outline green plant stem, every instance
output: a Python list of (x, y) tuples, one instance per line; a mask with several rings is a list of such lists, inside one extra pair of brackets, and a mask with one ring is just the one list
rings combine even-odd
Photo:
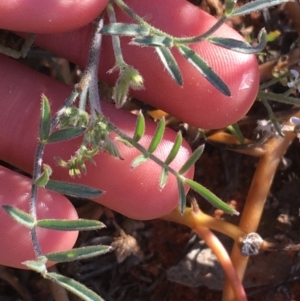
[[(37, 218), (37, 193), (38, 187), (34, 183), (36, 179), (40, 176), (42, 168), (42, 158), (44, 150), (45, 144), (40, 142), (39, 143), (35, 153), (35, 157), (33, 171), (32, 182), (30, 199), (29, 208), (29, 212), (36, 222)], [(36, 257), (38, 257), (42, 255), (41, 249), (39, 245), (36, 231), (36, 227), (34, 225), (34, 227), (30, 229), (30, 231), (33, 247)]]
[[(83, 90), (87, 87), (89, 88), (89, 95), (92, 113), (95, 111), (101, 112), (99, 95), (98, 90), (97, 76), (100, 54), (101, 40), (102, 36), (99, 32), (103, 25), (103, 18), (100, 17), (96, 25), (89, 53), (87, 65), (80, 83), (76, 85), (70, 96), (66, 99), (62, 107), (51, 120), (50, 133), (55, 128), (59, 120), (60, 115), (72, 104)], [(33, 218), (37, 221), (37, 187), (34, 183), (36, 179), (40, 176), (42, 168), (42, 159), (45, 146), (45, 142), (39, 142), (36, 150), (33, 171), (29, 211)], [(42, 253), (37, 238), (36, 227), (33, 227), (30, 231), (34, 250), (36, 257), (42, 256)]]
[(279, 82), (282, 78), (286, 77), (288, 73), (285, 73), (284, 75), (274, 78), (269, 81), (265, 83), (260, 85), (260, 90), (262, 91), (267, 88), (274, 85), (275, 84)]
[(64, 115), (65, 110), (73, 104), (71, 103), (74, 103), (76, 99), (80, 94), (80, 88), (78, 88), (78, 85), (80, 85), (81, 81), (80, 80), (80, 84), (75, 85), (75, 89), (71, 92), (71, 94), (65, 101), (61, 108), (56, 112), (54, 116), (51, 120), (51, 126), (50, 131), (54, 129), (58, 123), (60, 118), (63, 113)]
[(198, 36), (183, 38), (179, 38), (175, 37), (173, 38), (174, 42), (174, 44), (190, 44), (199, 42), (204, 40), (210, 36), (218, 29), (224, 24), (227, 19), (227, 17), (225, 16), (223, 16), (208, 30), (204, 33)]
[(262, 103), (263, 103), (268, 113), (269, 117), (269, 118), (273, 124), (278, 134), (282, 137), (284, 137), (284, 134), (282, 132), (281, 127), (279, 123), (272, 110), (272, 109), (267, 100), (263, 99), (262, 98)]
[[(121, 49), (120, 39), (118, 35), (113, 35), (111, 36), (114, 53), (115, 58), (116, 62), (116, 65), (122, 67), (120, 66), (126, 65), (125, 61), (124, 61)], [(115, 23), (117, 22), (114, 9), (112, 4), (110, 2), (107, 6), (107, 11), (110, 22), (111, 23)]]
[(33, 33), (29, 33), (26, 38), (21, 50), (21, 57), (24, 58), (26, 57), (29, 51), (35, 40), (36, 36), (37, 35)]
[(282, 94), (279, 94), (268, 92), (259, 91), (258, 96), (259, 99), (263, 99), (276, 101), (282, 103), (290, 104), (295, 105), (300, 105), (300, 101), (299, 98), (291, 97), (286, 96)]
[(100, 57), (101, 44), (102, 40), (102, 35), (100, 32), (103, 26), (103, 17), (102, 15), (95, 21), (96, 25), (95, 26), (92, 40), (89, 51), (88, 60), (83, 76), (83, 78), (87, 78), (88, 82), (89, 100), (91, 112), (91, 115), (96, 118), (96, 112), (101, 113), (101, 109), (99, 93), (98, 86), (98, 69)]
[[(172, 168), (168, 165), (165, 164), (164, 161), (161, 160), (157, 157), (151, 153), (145, 148), (140, 144), (130, 137), (116, 126), (111, 122), (108, 119), (107, 121), (109, 125), (110, 129), (123, 139), (127, 141), (138, 150), (143, 154), (160, 166), (163, 168), (165, 168), (172, 174), (177, 178), (180, 177), (184, 177), (181, 175), (179, 175), (177, 171)], [(106, 119), (104, 115), (103, 117)]]
[(214, 25), (206, 32), (205, 33), (198, 36), (191, 37), (185, 38), (175, 37), (171, 35), (170, 35), (165, 32), (154, 27), (144, 20), (139, 16), (129, 7), (121, 0), (114, 0), (114, 3), (121, 9), (126, 13), (135, 21), (139, 24), (148, 27), (150, 30), (151, 34), (161, 36), (167, 37), (173, 40), (173, 43), (178, 45), (179, 44), (189, 44), (199, 42), (204, 40), (211, 35), (219, 28), (222, 26), (228, 17), (225, 16), (218, 20), (215, 25)]
[(135, 21), (139, 24), (144, 26), (148, 27), (151, 33), (151, 34), (155, 34), (159, 36), (164, 36), (172, 39), (174, 38), (170, 35), (154, 27), (139, 16), (129, 7), (121, 0), (113, 0), (114, 3), (129, 16)]

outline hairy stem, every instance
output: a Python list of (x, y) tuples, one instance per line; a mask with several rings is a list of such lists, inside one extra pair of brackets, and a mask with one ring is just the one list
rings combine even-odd
[(184, 38), (178, 37), (174, 37), (171, 35), (165, 32), (154, 27), (147, 22), (142, 18), (139, 16), (129, 7), (121, 0), (114, 0), (114, 3), (127, 14), (135, 21), (139, 24), (147, 27), (150, 29), (151, 33), (155, 35), (168, 37), (172, 39), (175, 45), (176, 44), (187, 44), (196, 43), (204, 40), (211, 35), (219, 28), (222, 26), (227, 19), (226, 15), (220, 19), (206, 32), (198, 36)]
[(100, 54), (102, 38), (102, 34), (100, 32), (103, 26), (103, 17), (102, 15), (95, 21), (96, 23), (88, 57), (88, 61), (85, 69), (83, 77), (88, 79), (88, 87), (90, 107), (91, 111), (91, 115), (95, 117), (95, 111), (101, 114), (101, 109), (99, 92), (98, 85), (98, 70), (100, 58)]
[[(125, 61), (124, 61), (121, 49), (120, 38), (118, 35), (113, 35), (111, 36), (113, 48), (113, 49), (117, 67), (118, 66), (121, 66), (125, 64)], [(106, 9), (107, 11), (110, 23), (115, 23), (117, 22), (113, 6), (112, 4), (108, 4)]]
[[(101, 39), (100, 29), (103, 27), (103, 19), (101, 16), (96, 24), (88, 58), (88, 62), (84, 74), (79, 84), (77, 84), (69, 97), (65, 101), (62, 107), (54, 116), (51, 120), (50, 133), (57, 126), (60, 116), (64, 111), (68, 107), (73, 103), (86, 86), (88, 86), (91, 105), (92, 110), (101, 111), (100, 102), (97, 83), (98, 79), (97, 74), (100, 55)], [(35, 182), (41, 174), (42, 169), (43, 155), (46, 143), (40, 141), (36, 150), (33, 170), (31, 191), (29, 209), (31, 215), (36, 222), (37, 219), (37, 192), (38, 188)], [(37, 258), (42, 255), (41, 249), (39, 245), (35, 226), (30, 230), (34, 251)]]
[(155, 162), (157, 164), (162, 167), (166, 167), (170, 173), (177, 177), (179, 176), (178, 172), (172, 168), (168, 165), (167, 165), (161, 160), (156, 156), (151, 153), (145, 148), (140, 144), (130, 137), (119, 128), (113, 124), (113, 123), (108, 120), (107, 120), (112, 131), (116, 133), (118, 136), (127, 141), (138, 150), (143, 154), (148, 156), (148, 158)]
[[(40, 176), (42, 168), (42, 158), (45, 146), (45, 144), (40, 142), (39, 143), (35, 153), (35, 157), (33, 170), (32, 181), (30, 200), (29, 207), (29, 212), (36, 222), (37, 218), (37, 193), (38, 187), (34, 183), (36, 179)], [(39, 245), (36, 231), (36, 227), (32, 227), (30, 231), (33, 247), (36, 257), (38, 257), (42, 255), (41, 249)]]

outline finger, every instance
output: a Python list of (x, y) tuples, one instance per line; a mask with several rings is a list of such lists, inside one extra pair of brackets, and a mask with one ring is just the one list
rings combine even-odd
[[(124, 160), (119, 160), (103, 152), (95, 157), (96, 164), (87, 163), (87, 175), (83, 175), (78, 179), (70, 179), (67, 171), (57, 166), (53, 156), (58, 156), (65, 160), (69, 159), (80, 145), (80, 139), (74, 139), (65, 142), (47, 145), (43, 161), (53, 167), (53, 178), (85, 184), (104, 190), (106, 194), (95, 200), (104, 205), (129, 217), (137, 219), (151, 219), (159, 217), (168, 213), (178, 205), (177, 181), (174, 177), (170, 176), (165, 189), (159, 190), (160, 167), (151, 161), (145, 163), (132, 170), (130, 166), (133, 159), (140, 154), (137, 150), (116, 142)], [(0, 142), (0, 158), (26, 171), (31, 172), (38, 135), (41, 93), (45, 94), (50, 100), (53, 113), (58, 109), (70, 92), (70, 88), (47, 77), (30, 70), (7, 58), (0, 56), (0, 75), (3, 79), (0, 86)], [(104, 114), (113, 122), (132, 137), (137, 117), (116, 109), (111, 105), (103, 103)], [(167, 128), (162, 142), (155, 153), (161, 160), (165, 159), (172, 147), (175, 140), (175, 133)], [(190, 154), (190, 149), (185, 141), (178, 155), (171, 165), (175, 170), (179, 170)], [(145, 146), (149, 145), (156, 126), (153, 122), (147, 122), (146, 127), (147, 132), (141, 142)], [(186, 175), (192, 178), (193, 168)]]
[[(0, 254), (0, 264), (18, 268), (25, 268), (22, 262), (27, 260), (31, 260), (35, 259), (29, 229), (14, 220), (0, 207), (0, 219), (1, 223), (0, 232), (0, 239), (1, 243)], [(14, 206), (29, 213), (29, 208), (31, 184), (31, 180), (0, 165), (0, 205), (7, 205)], [(70, 202), (63, 196), (53, 192), (40, 188), (38, 192), (38, 196), (37, 213), (38, 219), (68, 219), (73, 220), (78, 219), (77, 212)], [(49, 230), (37, 228), (38, 241), (43, 254), (54, 252), (65, 251), (71, 249), (74, 245), (78, 235), (77, 231), (69, 232)]]
[(17, 31), (36, 33), (49, 33), (70, 31), (81, 27), (87, 24), (96, 18), (103, 10), (107, 4), (109, 0), (97, 0), (75, 1), (60, 1), (62, 0), (48, 1), (22, 0), (18, 0), (14, 1), (1, 1), (0, 4), (1, 17), (0, 22), (0, 28)]
[[(253, 103), (258, 91), (259, 75), (257, 61), (254, 55), (249, 55), (235, 52), (213, 45), (206, 41), (189, 45), (194, 50), (208, 63), (227, 85), (231, 92), (231, 97), (225, 96), (215, 88), (189, 63), (180, 55), (176, 49), (171, 50), (178, 63), (183, 76), (183, 87), (179, 87), (170, 77), (152, 48), (140, 47), (128, 45), (130, 39), (122, 37), (122, 49), (125, 61), (139, 70), (144, 78), (145, 89), (140, 91), (132, 91), (132, 95), (156, 107), (164, 110), (184, 121), (201, 128), (221, 128), (235, 122), (245, 115)], [(195, 36), (205, 32), (215, 23), (216, 19), (184, 0), (179, 0), (175, 3), (171, 0), (165, 0), (163, 6), (159, 0), (144, 1), (130, 0), (126, 3), (153, 25), (173, 35), (181, 37)], [(88, 50), (91, 33), (91, 26), (69, 34), (40, 36), (37, 39), (37, 44), (71, 60), (83, 66), (86, 64), (86, 54)], [(117, 71), (111, 74), (107, 73), (114, 65), (113, 51), (111, 47), (110, 37), (106, 37), (103, 41), (103, 50), (101, 54), (100, 73), (100, 78), (113, 85), (118, 75)], [(223, 25), (214, 35), (242, 40), (241, 36), (227, 25)], [(117, 16), (118, 22), (134, 22), (117, 9)]]

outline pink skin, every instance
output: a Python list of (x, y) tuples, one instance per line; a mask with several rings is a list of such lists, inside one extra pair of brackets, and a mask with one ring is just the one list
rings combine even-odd
[[(137, 219), (151, 219), (159, 217), (168, 213), (178, 204), (178, 193), (176, 187), (176, 179), (172, 176), (163, 190), (159, 190), (158, 183), (161, 169), (152, 160), (131, 171), (130, 166), (132, 160), (140, 154), (136, 149), (127, 147), (123, 143), (118, 143), (123, 160), (119, 160), (105, 153), (101, 153), (95, 159), (97, 165), (87, 162), (88, 173), (80, 178), (70, 179), (67, 170), (58, 167), (54, 157), (59, 156), (66, 160), (72, 156), (81, 143), (81, 139), (76, 139), (54, 144), (46, 146), (43, 162), (53, 167), (53, 178), (86, 184), (105, 191), (104, 195), (95, 200), (106, 206), (127, 216)], [(0, 93), (2, 101), (0, 103), (0, 121), (0, 158), (26, 171), (31, 172), (37, 141), (39, 125), (40, 97), (42, 91), (49, 98), (53, 112), (58, 110), (62, 101), (70, 94), (71, 88), (20, 65), (0, 55), (0, 77), (5, 78), (9, 85), (0, 85)], [(104, 103), (103, 108), (105, 113), (114, 123), (133, 136), (133, 132), (136, 121), (136, 117), (130, 114), (123, 114), (122, 110), (117, 110), (111, 105)], [(170, 151), (176, 134), (168, 128), (165, 133), (163, 145), (155, 152), (160, 158), (165, 159)], [(172, 163), (172, 167), (178, 170), (187, 159), (190, 153), (190, 149), (186, 142), (182, 146), (179, 156)], [(156, 126), (153, 122), (147, 122), (147, 132), (141, 143), (148, 146)], [(188, 173), (189, 178), (193, 176), (193, 168)], [(24, 101), (25, 94), (29, 102)], [(39, 85), (34, 84), (39, 81)]]
[[(1, 244), (0, 253), (0, 264), (20, 268), (26, 267), (20, 263), (24, 261), (35, 258), (29, 234), (29, 229), (15, 222), (2, 210), (0, 210), (0, 218), (1, 222), (0, 237)], [(30, 179), (5, 168), (0, 165), (0, 205), (10, 205), (29, 212), (29, 206), (31, 183)], [(62, 219), (69, 219), (74, 220), (78, 218), (76, 211), (68, 199), (61, 195), (42, 188), (38, 192), (38, 201), (39, 199), (37, 214), (39, 219), (49, 218)], [(56, 251), (61, 251), (68, 250), (73, 247), (78, 235), (77, 231), (67, 233), (68, 239), (66, 239), (66, 233), (61, 231), (47, 230), (40, 228), (37, 230), (39, 242), (42, 248), (42, 252), (45, 254), (53, 251), (53, 244)]]
[(83, 1), (73, 0), (54, 0), (50, 1), (20, 0), (15, 0), (11, 1), (0, 1), (0, 10), (2, 14), (1, 23), (1, 28), (15, 31), (19, 31), (33, 33), (52, 33), (65, 32), (80, 28), (88, 24), (100, 14), (108, 3), (108, 0), (87, 0)]
[[(132, 93), (148, 103), (165, 110), (185, 121), (200, 127), (213, 128), (223, 127), (240, 119), (250, 108), (257, 92), (259, 75), (255, 57), (239, 54), (204, 43), (192, 45), (193, 49), (202, 55), (228, 85), (232, 93), (231, 97), (225, 97), (213, 88), (192, 66), (187, 63), (174, 51), (184, 77), (184, 84), (183, 88), (177, 86), (161, 68), (161, 64), (151, 49), (142, 49), (126, 45), (126, 38), (122, 38), (124, 57), (127, 62), (135, 66), (145, 78), (145, 90)], [(46, 94), (51, 103), (52, 110), (55, 111), (70, 91), (69, 87), (34, 72), (5, 57), (0, 56), (0, 76), (2, 80), (0, 84), (0, 158), (28, 172), (32, 172), (32, 163), (38, 135), (38, 116), (41, 92)], [(160, 192), (158, 185), (160, 170), (154, 163), (148, 162), (130, 171), (130, 162), (139, 154), (135, 150), (119, 144), (124, 161), (120, 161), (103, 153), (96, 157), (97, 166), (88, 163), (88, 175), (74, 181), (90, 185), (106, 191), (104, 195), (95, 201), (132, 218), (141, 219), (157, 218), (171, 211), (178, 203), (178, 193), (175, 179), (170, 177), (166, 187)], [(32, 1), (22, 0), (16, 10), (3, 4), (1, 9), (3, 16), (0, 21), (1, 28), (34, 32), (55, 33), (78, 28), (94, 18), (97, 4), (97, 15), (106, 1), (85, 1), (85, 3), (74, 1), (80, 18), (70, 14), (70, 9), (66, 9), (72, 1), (65, 1), (47, 10), (43, 7), (34, 7), (42, 13), (39, 20), (32, 18)], [(156, 26), (175, 35), (184, 36), (199, 34), (211, 26), (215, 20), (195, 7), (184, 1), (165, 0), (163, 5), (158, 1), (144, 1), (131, 0), (126, 1), (138, 13)], [(82, 65), (86, 63), (86, 55), (89, 43), (91, 25), (70, 33), (38, 36), (37, 44)], [(21, 268), (20, 261), (32, 257), (32, 249), (29, 235), (22, 247), (22, 259), (15, 250), (19, 250), (17, 246), (21, 228), (13, 221), (7, 218), (6, 227), (0, 227), (1, 242), (8, 241), (5, 254), (0, 254), (0, 263)], [(54, 168), (53, 178), (71, 181), (66, 171), (57, 167), (52, 156), (60, 156), (65, 159), (72, 154), (80, 142), (76, 139), (63, 143), (47, 146), (44, 161)], [(135, 122), (135, 117), (104, 103), (103, 108), (110, 119), (128, 133), (132, 133)], [(109, 40), (105, 37), (100, 73), (100, 77), (112, 83), (117, 74), (109, 75), (104, 73), (113, 66), (112, 52)], [(156, 154), (161, 158), (166, 158), (176, 134), (168, 129)], [(74, 209), (67, 204), (62, 211), (60, 206), (50, 206), (48, 213), (52, 216), (63, 218), (75, 218)], [(51, 231), (45, 231), (48, 238), (41, 242), (42, 249), (48, 252), (58, 250), (61, 243)], [(185, 142), (173, 164), (174, 169), (179, 169), (192, 151)], [(12, 181), (15, 193), (22, 198), (24, 192), (12, 172), (3, 171), (7, 182)], [(66, 249), (74, 244), (76, 236), (71, 232), (62, 234)], [(142, 143), (148, 145), (156, 124), (147, 122), (147, 132)], [(217, 34), (240, 39), (241, 37), (231, 29), (225, 26)], [(8, 192), (3, 190), (0, 196), (1, 204), (9, 204), (13, 199), (7, 196)], [(49, 26), (49, 19), (54, 15), (59, 17)], [(193, 168), (186, 173), (188, 177), (193, 177)], [(61, 23), (64, 18), (68, 20), (72, 19), (68, 25)], [(50, 250), (46, 245), (47, 240), (52, 242)], [(23, 7), (21, 17), (19, 7)], [(44, 5), (36, 1), (35, 5)], [(12, 231), (3, 230), (8, 228)]]
[[(132, 95), (152, 105), (168, 112), (178, 118), (200, 128), (221, 128), (236, 122), (248, 112), (257, 94), (259, 79), (258, 65), (255, 56), (238, 53), (215, 46), (207, 42), (192, 44), (191, 48), (202, 56), (230, 88), (232, 96), (226, 97), (218, 91), (193, 67), (180, 55), (176, 49), (172, 51), (177, 60), (183, 75), (184, 85), (181, 89), (168, 75), (157, 56), (152, 48), (131, 46), (127, 44), (130, 39), (122, 37), (122, 49), (125, 61), (136, 68), (144, 76), (145, 89), (140, 91), (133, 91)], [(131, 0), (126, 2), (131, 5), (136, 12), (157, 27), (176, 36), (184, 37), (203, 33), (216, 22), (215, 18), (196, 8), (185, 0), (177, 1), (175, 6), (173, 0), (165, 0), (163, 7), (160, 1), (143, 1), (142, 6), (140, 0)], [(69, 58), (80, 65), (84, 66), (87, 58), (82, 53), (87, 53), (91, 32), (91, 26), (69, 34), (52, 35), (38, 35), (37, 44), (43, 48), (47, 48), (61, 56)], [(101, 79), (113, 84), (117, 78), (118, 72), (108, 75), (107, 71), (114, 67), (114, 61), (110, 38), (105, 36), (102, 58), (99, 75)], [(232, 29), (225, 25), (214, 34), (218, 36), (223, 36), (242, 40), (240, 35)], [(117, 16), (118, 21), (129, 22), (128, 18), (122, 13), (118, 11)]]

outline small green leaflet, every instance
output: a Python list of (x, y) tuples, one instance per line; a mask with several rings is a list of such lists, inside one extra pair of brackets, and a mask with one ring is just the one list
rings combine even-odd
[(131, 164), (131, 168), (133, 169), (140, 165), (141, 164), (147, 161), (150, 158), (147, 156), (142, 154), (135, 158)]
[(178, 47), (179, 51), (187, 60), (190, 63), (208, 80), (211, 84), (223, 94), (226, 96), (231, 96), (231, 92), (227, 86), (223, 81), (206, 62), (196, 53), (190, 48), (184, 45), (180, 45), (176, 47)]
[(229, 214), (234, 215), (239, 215), (239, 213), (234, 209), (225, 203), (214, 194), (206, 188), (198, 183), (190, 179), (186, 178), (185, 177), (184, 182), (191, 187), (194, 191), (198, 193), (215, 207), (220, 209)]
[(49, 180), (52, 173), (52, 170), (50, 166), (46, 164), (43, 164), (43, 171), (39, 177), (34, 181), (34, 184), (38, 187), (45, 187), (47, 184)]
[(181, 168), (178, 172), (181, 175), (185, 173), (189, 168), (193, 166), (200, 157), (202, 154), (204, 149), (204, 145), (201, 145), (195, 150), (191, 156)]
[(34, 218), (29, 214), (24, 211), (12, 206), (7, 205), (3, 205), (2, 207), (5, 211), (8, 214), (15, 220), (19, 223), (29, 228), (33, 228), (35, 224)]
[(171, 150), (169, 154), (164, 163), (166, 164), (164, 165), (169, 165), (175, 158), (177, 155), (182, 144), (182, 136), (181, 132), (177, 132), (177, 135), (175, 141)]
[(164, 66), (174, 81), (180, 86), (184, 85), (183, 84), (183, 81), (181, 73), (178, 65), (173, 55), (169, 49), (165, 47), (155, 47), (156, 52)]
[(186, 196), (184, 186), (183, 180), (182, 178), (178, 176), (177, 179), (177, 183), (179, 195), (179, 205), (180, 211), (183, 215), (183, 213), (186, 207)]
[(212, 43), (221, 47), (229, 49), (233, 51), (234, 51), (247, 54), (252, 54), (260, 52), (264, 49), (267, 43), (267, 34), (265, 29), (263, 28), (260, 32), (258, 38), (258, 43), (256, 46), (252, 46), (246, 42), (242, 41), (235, 40), (235, 39), (219, 37), (209, 37), (207, 40)]
[(39, 129), (40, 135), (40, 140), (42, 143), (46, 141), (48, 138), (50, 133), (51, 127), (51, 116), (50, 104), (48, 99), (43, 93), (42, 97), (41, 102), (42, 100), (41, 108), (40, 127), (40, 131)]
[(238, 0), (225, 0), (225, 15), (227, 16), (231, 14), (237, 1)]
[(138, 142), (143, 136), (145, 132), (145, 119), (141, 111), (140, 111), (137, 117), (137, 120), (134, 134), (133, 139), (136, 142)]
[(168, 177), (168, 170), (165, 166), (162, 170), (160, 178), (159, 185), (160, 189), (163, 189), (166, 184)]
[(155, 132), (153, 136), (150, 144), (148, 148), (148, 152), (151, 153), (153, 153), (156, 149), (161, 141), (162, 140), (165, 129), (165, 120), (163, 117), (159, 122)]
[(289, 2), (292, 0), (255, 0), (257, 1), (252, 1), (233, 11), (230, 15), (231, 16), (237, 16), (249, 14), (253, 12), (260, 11), (266, 8), (273, 7), (271, 6), (279, 5), (283, 3)]
[(86, 129), (84, 128), (77, 129), (75, 128), (71, 128), (67, 129), (64, 129), (53, 132), (48, 138), (47, 141), (47, 143), (53, 143), (65, 140), (69, 140), (77, 137), (81, 135), (85, 132)]
[(245, 139), (237, 123), (234, 124), (229, 126), (228, 125), (227, 130), (236, 137), (241, 144), (244, 144), (245, 143)]
[(94, 292), (82, 284), (72, 279), (56, 273), (50, 272), (49, 272), (44, 275), (44, 278), (48, 279), (56, 283), (57, 283), (80, 298), (85, 301), (104, 301), (104, 299), (103, 299)]
[(67, 182), (51, 180), (49, 180), (49, 181), (45, 187), (50, 190), (52, 190), (60, 193), (77, 197), (89, 198), (93, 198), (98, 197), (103, 193), (101, 190), (97, 189), (84, 185), (75, 184)]
[(44, 255), (48, 260), (58, 262), (66, 262), (85, 259), (94, 257), (105, 254), (106, 253), (112, 250), (112, 247), (108, 246), (100, 245), (96, 246), (91, 246), (79, 248), (75, 248), (71, 250), (67, 251), (60, 252), (50, 253)]
[(47, 271), (46, 265), (45, 265), (47, 262), (47, 258), (44, 256), (40, 256), (35, 260), (29, 260), (22, 262), (27, 268), (32, 270), (38, 273), (45, 274)]
[(133, 36), (147, 36), (150, 34), (150, 30), (148, 27), (141, 25), (136, 24), (120, 23), (112, 23), (105, 26), (101, 29), (100, 33), (107, 35), (114, 35)]
[(135, 45), (153, 47), (172, 47), (174, 46), (173, 41), (171, 38), (163, 36), (144, 36), (146, 37), (141, 37), (133, 38), (130, 43), (131, 45)]
[(124, 160), (118, 148), (114, 142), (114, 141), (111, 140), (107, 134), (105, 137), (105, 148), (108, 152), (108, 153), (114, 157), (115, 157), (121, 160)]
[(56, 230), (65, 231), (84, 231), (97, 230), (101, 229), (106, 226), (102, 223), (102, 222), (94, 220), (84, 219), (73, 220), (51, 219), (44, 219), (36, 221), (36, 224), (38, 227)]
[(279, 94), (270, 92), (259, 91), (258, 96), (259, 99), (265, 99), (269, 101), (271, 100), (283, 103), (294, 105), (300, 105), (300, 100), (299, 98), (287, 96), (283, 94)]

